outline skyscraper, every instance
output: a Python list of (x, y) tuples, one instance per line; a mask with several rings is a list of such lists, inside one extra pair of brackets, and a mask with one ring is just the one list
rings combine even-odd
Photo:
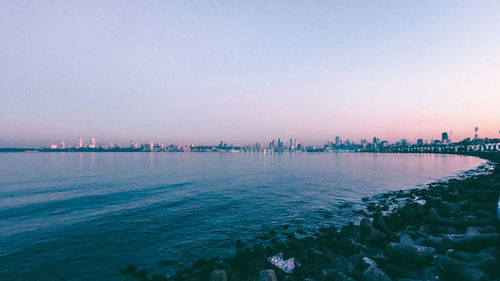
[(444, 144), (449, 142), (448, 132), (447, 134), (447, 132), (443, 132), (442, 135), (442, 143)]
[(95, 149), (96, 147), (96, 142), (95, 137), (92, 137), (90, 141), (89, 149), (90, 148), (91, 148)]
[(83, 138), (81, 137), (79, 137), (78, 141), (77, 148), (83, 148)]

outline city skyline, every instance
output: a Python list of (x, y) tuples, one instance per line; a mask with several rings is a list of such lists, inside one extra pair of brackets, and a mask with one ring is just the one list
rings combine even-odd
[(321, 143), (335, 134), (359, 140), (377, 135), (389, 140), (431, 138), (445, 131), (453, 131), (454, 138), (465, 138), (471, 135), (471, 128), (479, 126), (481, 135), (497, 136), (500, 128), (500, 40), (500, 2), (465, 2), (458, 4), (453, 1), (402, 3), (398, 2), (373, 3), (292, 1), (288, 2), (206, 3), (192, 1), (151, 3), (145, 6), (128, 0), (119, 3), (51, 1), (47, 3), (24, 1), (2, 1), (0, 5), (0, 92), (2, 96), (0, 107), (0, 147), (29, 146), (82, 135), (108, 141), (125, 142), (138, 136), (144, 141), (213, 143), (222, 138), (235, 143), (250, 141), (263, 142), (276, 136), (293, 136), (307, 143)]
[(417, 145), (448, 144), (474, 140), (500, 140), (500, 129), (497, 136), (485, 136), (479, 134), (479, 127), (475, 127), (471, 136), (464, 138), (452, 138), (454, 131), (443, 132), (439, 135), (429, 139), (423, 138), (411, 139), (403, 137), (396, 140), (390, 140), (383, 137), (374, 136), (370, 138), (355, 139), (347, 137), (336, 136), (322, 142), (314, 143), (308, 143), (293, 137), (286, 138), (276, 137), (263, 141), (248, 141), (238, 143), (224, 140), (220, 138), (218, 141), (210, 143), (196, 143), (187, 141), (174, 143), (166, 143), (162, 141), (154, 140), (141, 140), (136, 138), (123, 142), (114, 140), (96, 141), (96, 137), (87, 137), (79, 136), (74, 142), (70, 140), (59, 140), (54, 142), (29, 146), (21, 146), (13, 147), (5, 146), (2, 148), (41, 148), (62, 149), (77, 148), (75, 149), (87, 148), (91, 149), (106, 148), (139, 148), (145, 146), (159, 145), (164, 146), (172, 145), (177, 146), (212, 146), (245, 147), (257, 145), (262, 147), (273, 146), (279, 147), (280, 143), (285, 147), (289, 148), (306, 147), (319, 147), (325, 145), (333, 145), (337, 146), (348, 145), (360, 145), (372, 143), (375, 144), (379, 143), (394, 144), (403, 143), (403, 145)]

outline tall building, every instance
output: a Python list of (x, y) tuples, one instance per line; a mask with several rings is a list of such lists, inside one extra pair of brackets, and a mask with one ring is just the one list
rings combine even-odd
[(81, 137), (79, 137), (78, 141), (77, 148), (83, 148), (83, 138)]
[(90, 141), (89, 149), (90, 148), (95, 149), (96, 147), (96, 142), (95, 137), (92, 137)]
[(335, 138), (335, 145), (338, 146), (340, 145), (340, 138), (341, 137), (337, 136)]
[(417, 139), (417, 145), (422, 146), (423, 144), (423, 139)]
[(442, 138), (441, 142), (444, 144), (449, 143), (449, 139), (448, 134), (447, 132), (443, 132), (442, 134)]

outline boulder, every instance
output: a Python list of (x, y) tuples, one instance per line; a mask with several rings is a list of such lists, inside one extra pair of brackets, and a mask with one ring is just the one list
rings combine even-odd
[(209, 281), (227, 281), (227, 276), (226, 271), (222, 270), (219, 270), (217, 269), (213, 271), (210, 276)]
[(260, 271), (259, 276), (259, 277), (258, 281), (277, 281), (276, 275), (273, 269), (267, 269), (265, 270)]
[(375, 267), (370, 267), (363, 272), (363, 277), (365, 281), (391, 281), (391, 279), (381, 270)]

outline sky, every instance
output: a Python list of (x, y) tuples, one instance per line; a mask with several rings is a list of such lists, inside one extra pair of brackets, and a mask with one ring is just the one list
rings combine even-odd
[(93, 136), (102, 144), (112, 141), (126, 143), (131, 140), (177, 143), (215, 144), (221, 139), (228, 143), (245, 144), (293, 137), (306, 144), (321, 144), (338, 136), (355, 141), (376, 136), (391, 141), (425, 139), (438, 139), (443, 131), (452, 132), (452, 141), (472, 137), (474, 127), (479, 126), (479, 137), (500, 137), (500, 1), (159, 1), (4, 1), (0, 2), (0, 147), (16, 147), (44, 145), (61, 141), (74, 145), (80, 135), (87, 141)]

